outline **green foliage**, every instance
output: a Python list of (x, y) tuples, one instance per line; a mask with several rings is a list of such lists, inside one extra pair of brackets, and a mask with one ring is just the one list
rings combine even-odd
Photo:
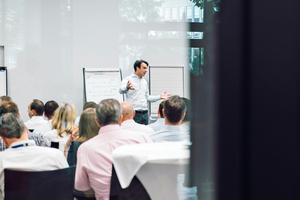
[(194, 5), (200, 8), (203, 9), (204, 3), (203, 5), (203, 0), (189, 0), (194, 3), (196, 4)]

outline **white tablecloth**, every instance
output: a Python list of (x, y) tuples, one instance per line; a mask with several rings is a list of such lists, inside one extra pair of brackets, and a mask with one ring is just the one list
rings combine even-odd
[(182, 142), (166, 142), (162, 143), (153, 143), (143, 144), (129, 145), (123, 146), (114, 150), (112, 154), (113, 158), (113, 163), (120, 183), (122, 188), (125, 188), (129, 186), (132, 179), (137, 173), (140, 169), (145, 163), (159, 164), (163, 164), (186, 165), (189, 163), (190, 152), (186, 143)]

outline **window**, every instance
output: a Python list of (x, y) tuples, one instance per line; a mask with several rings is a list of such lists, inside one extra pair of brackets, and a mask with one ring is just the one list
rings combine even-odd
[(170, 8), (165, 8), (165, 21), (169, 21), (170, 19)]
[(172, 8), (172, 20), (176, 20), (178, 19), (177, 15), (178, 17), (178, 13), (177, 8)]

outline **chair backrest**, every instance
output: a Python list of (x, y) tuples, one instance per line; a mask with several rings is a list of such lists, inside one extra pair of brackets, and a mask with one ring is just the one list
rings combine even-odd
[(127, 188), (123, 189), (122, 188), (121, 186), (115, 170), (114, 165), (112, 165), (112, 173), (110, 191), (110, 200), (151, 200), (150, 196), (149, 195), (143, 185), (137, 177), (136, 174)]
[(59, 142), (53, 142), (52, 140), (51, 145), (50, 147), (54, 148), (59, 149)]
[(70, 166), (72, 167), (67, 168), (49, 171), (21, 171), (6, 169), (4, 169), (4, 184), (5, 200), (16, 200), (14, 199), (23, 200), (73, 200), (74, 176), (75, 166)]

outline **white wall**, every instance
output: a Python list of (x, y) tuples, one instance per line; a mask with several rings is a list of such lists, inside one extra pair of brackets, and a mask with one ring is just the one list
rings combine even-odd
[[(130, 75), (133, 71), (133, 61), (141, 58), (147, 60), (150, 65), (163, 65), (182, 64), (186, 66), (187, 56), (186, 41), (183, 37), (177, 41), (177, 47), (172, 47), (165, 45), (168, 38), (161, 39), (162, 45), (158, 45), (155, 41), (148, 38), (148, 31), (143, 31), (143, 25), (136, 24), (133, 34), (123, 21), (142, 21), (148, 24), (147, 28), (151, 30), (152, 22), (161, 21), (155, 14), (153, 20), (149, 12), (149, 3), (138, 10), (132, 10), (131, 4), (126, 4), (122, 1), (84, 0), (0, 0), (0, 45), (5, 46), (5, 64), (8, 68), (8, 95), (18, 104), (22, 118), (27, 121), (27, 107), (33, 98), (40, 99), (45, 102), (53, 99), (59, 103), (68, 102), (75, 104), (80, 115), (83, 104), (83, 81), (82, 68), (87, 67), (121, 68), (123, 72), (123, 77)], [(181, 23), (179, 30), (185, 33), (187, 24)], [(131, 1), (137, 3), (150, 2), (143, 0)], [(130, 16), (137, 12), (140, 16)], [(190, 96), (187, 88), (185, 96)], [(188, 87), (189, 79), (187, 75), (186, 82)]]

